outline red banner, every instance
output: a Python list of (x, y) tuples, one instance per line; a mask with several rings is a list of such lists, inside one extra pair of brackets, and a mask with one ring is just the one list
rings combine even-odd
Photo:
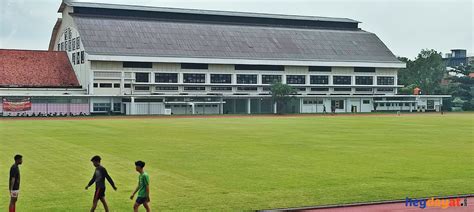
[(16, 112), (27, 111), (31, 110), (32, 104), (30, 98), (3, 98), (3, 102), (2, 107), (3, 107), (3, 111), (12, 112)]

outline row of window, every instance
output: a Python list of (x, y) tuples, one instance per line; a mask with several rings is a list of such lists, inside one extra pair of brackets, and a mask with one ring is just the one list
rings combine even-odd
[[(178, 83), (178, 73), (155, 73), (155, 83)], [(206, 74), (188, 73), (183, 73), (183, 83), (206, 83)], [(258, 76), (254, 74), (237, 74), (237, 84), (258, 84)], [(220, 84), (232, 84), (232, 74), (211, 74), (211, 83)], [(287, 75), (286, 78), (287, 84), (306, 84), (306, 75)], [(333, 85), (352, 85), (352, 76), (333, 76)], [(320, 84), (325, 85), (329, 84), (329, 76), (325, 75), (312, 75), (310, 78), (310, 84)], [(262, 84), (270, 84), (282, 81), (282, 75), (262, 75)], [(355, 76), (356, 85), (373, 85), (373, 76)], [(136, 82), (145, 83), (150, 83), (150, 73), (136, 73), (135, 76)], [(377, 77), (377, 85), (394, 85), (394, 77)]]
[(389, 107), (394, 106), (392, 107), (407, 106), (415, 106), (415, 103), (376, 103), (377, 106), (385, 107)]
[[(120, 83), (93, 83), (94, 88), (120, 88)], [(176, 86), (157, 86), (155, 90), (162, 91), (178, 91), (180, 87)], [(232, 87), (211, 87), (211, 91), (232, 91)], [(184, 90), (187, 91), (204, 91), (206, 87), (185, 87)], [(237, 90), (240, 91), (258, 91), (257, 87), (238, 87)], [(315, 88), (310, 88), (310, 91), (317, 92), (328, 92), (330, 88), (321, 88), (317, 87)], [(351, 92), (353, 88), (334, 88), (334, 92)], [(355, 92), (373, 92), (373, 88), (355, 88)], [(136, 86), (134, 90), (143, 91), (149, 91), (151, 87), (147, 86)], [(392, 92), (395, 90), (392, 88), (377, 88), (377, 91), (382, 92)], [(305, 92), (307, 88), (295, 88), (299, 91)], [(124, 88), (131, 88), (131, 84), (124, 84)], [(270, 87), (264, 87), (262, 91), (270, 91)]]
[(85, 51), (80, 51), (82, 52), (75, 52), (71, 53), (71, 58), (72, 62), (74, 65), (79, 64), (84, 64), (85, 57), (84, 52)]
[(80, 37), (78, 37), (70, 40), (66, 40), (63, 42), (57, 44), (57, 47), (58, 51), (66, 51), (70, 52), (71, 51), (80, 50), (81, 46), (80, 39)]
[[(178, 91), (180, 87), (174, 86), (158, 86), (154, 88), (158, 91)], [(206, 87), (201, 86), (184, 87), (184, 91), (205, 91)], [(257, 91), (259, 87), (251, 86), (246, 87), (237, 87), (237, 91)], [(211, 87), (210, 90), (213, 91), (232, 91), (232, 87)], [(310, 88), (310, 91), (315, 92), (329, 92), (329, 88), (321, 88), (315, 87), (317, 88)], [(334, 88), (334, 92), (351, 92), (353, 88)], [(149, 91), (151, 87), (147, 86), (136, 86), (134, 90), (143, 91)], [(373, 88), (356, 88), (356, 92), (373, 92)], [(395, 91), (391, 88), (378, 88), (377, 91), (386, 92), (392, 92)], [(302, 92), (306, 92), (308, 88), (296, 88), (296, 90)], [(270, 91), (271, 87), (264, 87), (262, 91)], [(101, 86), (102, 88), (102, 83)]]
[(94, 103), (93, 106), (93, 111), (96, 112), (109, 112), (113, 111), (116, 112), (120, 112), (121, 110), (121, 103), (114, 103), (112, 108), (110, 103)]
[[(285, 71), (285, 66), (279, 65), (244, 65), (238, 64), (234, 66), (235, 70), (250, 71)], [(209, 70), (209, 64), (189, 63), (180, 63), (181, 69), (196, 70)], [(123, 68), (153, 68), (153, 63), (151, 62), (123, 62)], [(307, 71), (314, 72), (331, 72), (333, 67), (326, 66), (309, 66)], [(376, 69), (373, 67), (354, 67), (354, 72), (362, 72), (371, 73), (376, 72)]]
[[(120, 88), (120, 83), (95, 83), (93, 84), (94, 88)], [(131, 84), (124, 84), (124, 88), (131, 88)]]
[[(304, 99), (303, 104), (314, 104), (321, 105), (323, 104), (323, 100), (319, 99), (320, 100), (305, 100)], [(370, 104), (370, 100), (363, 100), (363, 104)], [(342, 100), (335, 100), (337, 101), (344, 101)], [(338, 103), (341, 104), (340, 102)]]

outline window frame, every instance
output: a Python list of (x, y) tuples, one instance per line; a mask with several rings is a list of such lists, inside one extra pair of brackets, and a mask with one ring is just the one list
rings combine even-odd
[[(135, 75), (135, 82), (140, 83), (150, 83), (150, 73), (148, 72), (136, 72)], [(139, 75), (147, 75), (147, 81), (145, 81), (139, 80), (138, 74)]]
[[(286, 75), (286, 84), (298, 85), (302, 85), (306, 84), (306, 75)], [(296, 81), (296, 83), (290, 82), (289, 81), (295, 80), (296, 78)], [(301, 79), (297, 79), (298, 78), (299, 78), (302, 77), (302, 82), (301, 80), (300, 82)], [(293, 78), (295, 79), (290, 79)]]
[[(352, 76), (344, 75), (337, 75), (332, 77), (333, 85), (352, 85)], [(347, 79), (349, 79), (348, 83), (346, 83), (346, 80), (341, 80), (343, 81), (339, 82), (338, 78)], [(345, 83), (340, 83), (343, 82)]]
[[(213, 84), (232, 84), (232, 74), (210, 74), (210, 83)], [(226, 76), (224, 77), (229, 79), (223, 79), (222, 80), (223, 76)], [(216, 81), (216, 76), (219, 79), (217, 80)]]
[[(207, 78), (205, 73), (183, 73), (183, 83), (192, 84), (205, 84), (206, 82), (206, 78)], [(187, 77), (191, 77), (192, 78), (187, 78)], [(204, 78), (201, 77), (203, 76)], [(192, 80), (189, 80), (190, 79)]]

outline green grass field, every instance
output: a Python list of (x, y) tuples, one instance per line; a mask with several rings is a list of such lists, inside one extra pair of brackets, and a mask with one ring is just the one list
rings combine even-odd
[(28, 120), (0, 119), (0, 190), (0, 211), (7, 211), (8, 201), (8, 171), (15, 153), (24, 154), (24, 163), (21, 167), (22, 177), (21, 195), (18, 204), (18, 211), (87, 211), (90, 207), (94, 189), (83, 190), (95, 170), (89, 161), (94, 154), (103, 156), (103, 164), (117, 183), (119, 189), (116, 193), (108, 186), (107, 197), (112, 211), (131, 211), (132, 202), (128, 199), (137, 182), (137, 174), (134, 169), (134, 161), (140, 159), (147, 162), (146, 168), (151, 178), (151, 205), (154, 210), (192, 210), (233, 211), (332, 204), (431, 196), (474, 193), (474, 113), (463, 114), (400, 116), (383, 117), (371, 116), (262, 117), (195, 119), (107, 119), (85, 120)]

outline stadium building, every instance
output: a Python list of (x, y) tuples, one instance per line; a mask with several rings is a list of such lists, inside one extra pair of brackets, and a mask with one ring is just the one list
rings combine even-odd
[(299, 92), (286, 109), (288, 113), (319, 113), (333, 109), (337, 112), (406, 111), (440, 111), (443, 96), (413, 95), (397, 95), (397, 89), (404, 86), (397, 83), (397, 70), (405, 67), (376, 35), (359, 28), (359, 22), (351, 19), (199, 10), (104, 4), (63, 1), (58, 12), (62, 14), (53, 29), (49, 50), (67, 54), (80, 87), (86, 96), (91, 113), (120, 113), (130, 115), (169, 114), (247, 114), (274, 113), (279, 110), (270, 95), (270, 85), (277, 81), (293, 86)]

